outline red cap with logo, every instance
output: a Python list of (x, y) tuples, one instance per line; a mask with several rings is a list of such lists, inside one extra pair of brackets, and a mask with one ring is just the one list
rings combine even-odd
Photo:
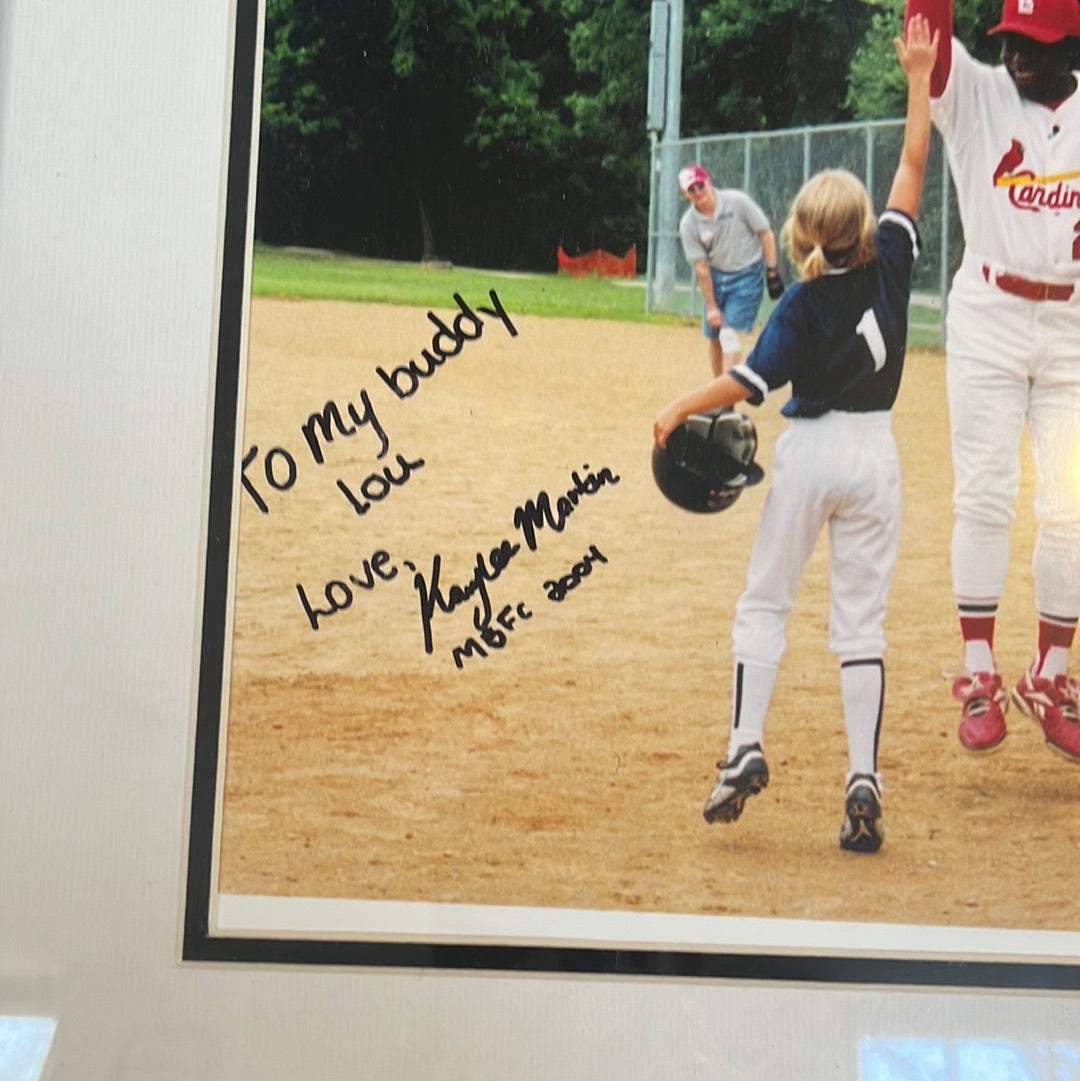
[(1000, 22), (987, 32), (991, 34), (1015, 33), (1045, 44), (1057, 43), (1068, 37), (1080, 37), (1080, 0), (1004, 0)]
[(709, 175), (703, 167), (697, 164), (692, 164), (681, 169), (678, 175), (678, 180), (680, 188), (684, 191), (688, 191), (691, 186), (697, 183), (709, 184), (710, 180)]

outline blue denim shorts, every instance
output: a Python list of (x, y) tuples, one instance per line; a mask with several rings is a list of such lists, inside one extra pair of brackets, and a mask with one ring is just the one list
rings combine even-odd
[[(744, 269), (733, 272), (723, 272), (710, 267), (716, 303), (723, 316), (723, 324), (741, 332), (750, 332), (755, 324), (764, 293), (765, 273), (764, 260)], [(704, 337), (716, 339), (719, 335), (718, 328), (710, 326), (703, 314), (702, 325)]]

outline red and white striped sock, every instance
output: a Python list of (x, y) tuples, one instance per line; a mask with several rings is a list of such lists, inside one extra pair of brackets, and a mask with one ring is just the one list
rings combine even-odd
[(993, 650), (997, 608), (997, 603), (976, 603), (958, 602), (959, 620), (964, 652), (964, 669), (970, 676), (980, 672), (996, 672), (996, 666)]
[(1066, 675), (1070, 652), (1078, 622), (1076, 618), (1062, 617), (1040, 613), (1038, 623), (1038, 640), (1035, 673), (1043, 678), (1053, 680), (1060, 675)]

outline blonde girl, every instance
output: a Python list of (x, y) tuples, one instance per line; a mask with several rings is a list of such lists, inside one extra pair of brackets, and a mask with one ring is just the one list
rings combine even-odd
[(848, 755), (840, 847), (855, 852), (877, 852), (883, 841), (881, 783), (877, 760), (884, 704), (884, 620), (900, 530), (900, 468), (890, 419), (904, 364), (912, 267), (919, 250), (915, 223), (929, 148), (929, 81), (939, 38), (918, 15), (894, 46), (908, 82), (908, 103), (903, 146), (885, 210), (876, 220), (868, 193), (856, 176), (832, 169), (811, 178), (797, 196), (781, 235), (801, 278), (782, 295), (746, 362), (661, 409), (653, 433), (660, 446), (689, 415), (746, 402), (759, 405), (768, 393), (791, 383), (792, 397), (780, 411), (791, 420), (775, 446), (770, 483), (733, 626), (734, 671), (728, 752), (703, 810), (707, 822), (732, 822), (741, 815), (745, 801), (768, 785), (769, 773), (763, 752), (765, 720), (801, 575), (822, 530), (828, 528), (831, 554), (829, 648), (838, 657)]

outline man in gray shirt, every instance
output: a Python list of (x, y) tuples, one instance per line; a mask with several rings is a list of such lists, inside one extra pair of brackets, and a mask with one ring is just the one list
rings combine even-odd
[(776, 238), (761, 207), (747, 195), (738, 189), (715, 189), (705, 168), (692, 163), (679, 171), (679, 187), (691, 205), (681, 219), (679, 230), (685, 256), (694, 271), (705, 306), (702, 328), (708, 343), (711, 370), (715, 377), (729, 370), (742, 359), (742, 346), (739, 333), (752, 331), (766, 284), (771, 298), (776, 300), (785, 289), (779, 274)]

